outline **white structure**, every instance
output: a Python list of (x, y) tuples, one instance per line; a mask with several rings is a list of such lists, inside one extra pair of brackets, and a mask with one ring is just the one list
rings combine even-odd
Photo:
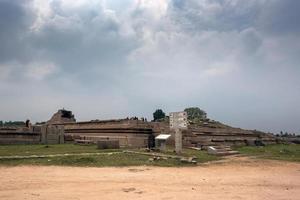
[(186, 129), (187, 129), (187, 124), (188, 126), (187, 119), (187, 113), (185, 112), (174, 112), (170, 113), (170, 129), (176, 130), (175, 131), (175, 150), (177, 154), (180, 154), (182, 151), (182, 134), (181, 130)]
[(160, 147), (158, 148), (162, 151), (165, 151), (166, 147), (166, 140), (172, 135), (166, 134), (161, 134), (155, 137), (156, 144), (156, 147)]
[(170, 113), (170, 128), (173, 129), (187, 129), (187, 124), (188, 126), (187, 119), (187, 113), (185, 112), (174, 112)]
[(212, 146), (210, 146), (207, 148), (208, 154), (211, 154), (216, 155), (218, 153), (216, 148)]

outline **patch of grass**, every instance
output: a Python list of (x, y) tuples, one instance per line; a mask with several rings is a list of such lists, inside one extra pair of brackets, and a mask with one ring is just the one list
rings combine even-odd
[[(212, 161), (221, 159), (220, 157), (213, 155), (208, 154), (207, 151), (201, 151), (192, 149), (184, 148), (183, 149), (181, 156), (188, 157), (196, 157), (198, 163), (202, 163)], [(166, 151), (162, 152), (157, 152), (160, 153), (171, 155), (176, 155), (174, 147), (168, 146), (167, 145)], [(136, 150), (139, 151), (143, 151), (141, 150)]]
[(14, 156), (19, 155), (17, 156), (34, 155), (44, 155), (55, 154), (74, 153), (88, 153), (103, 152), (122, 151), (120, 150), (100, 150), (96, 148), (96, 145), (85, 145), (65, 144), (57, 144), (55, 145), (0, 145), (0, 156)]
[(45, 158), (23, 159), (5, 159), (0, 161), (0, 165), (8, 166), (29, 165), (44, 165), (67, 166), (73, 166), (96, 167), (107, 167), (112, 166), (116, 167), (131, 166), (144, 166), (142, 165), (155, 166), (169, 167), (180, 166), (188, 166), (192, 164), (181, 163), (179, 160), (173, 159), (169, 159), (165, 160), (163, 159), (156, 161), (149, 161), (150, 156), (137, 154), (123, 153), (119, 154), (106, 155), (88, 156), (69, 156), (61, 157)]
[(279, 144), (275, 145), (269, 145), (262, 147), (249, 147), (251, 146), (237, 147), (236, 150), (238, 151), (242, 154), (244, 154), (252, 156), (256, 156), (260, 158), (271, 159), (280, 160), (293, 161), (300, 162), (300, 145), (290, 145), (282, 144)]
[[(193, 164), (183, 163), (180, 160), (171, 158), (152, 161), (148, 160), (153, 156), (129, 153), (118, 153), (114, 154), (89, 155), (80, 155), (64, 156), (44, 158), (8, 159), (0, 159), (0, 165), (10, 166), (23, 165), (47, 165), (70, 166), (87, 166), (94, 167), (117, 166), (138, 166), (142, 165), (159, 166), (170, 167), (177, 166), (194, 166)], [(6, 145), (0, 146), (0, 156), (9, 156), (44, 155), (51, 155), (69, 153), (88, 153), (111, 152), (118, 152), (123, 150), (119, 149), (114, 150), (110, 149), (102, 150), (97, 149), (95, 145), (85, 146), (70, 144), (60, 144), (58, 145)], [(218, 159), (216, 156), (210, 155), (203, 151), (198, 151), (184, 148), (182, 156), (190, 157), (194, 155), (199, 163), (210, 161)], [(172, 149), (168, 148), (165, 154), (175, 155)], [(143, 150), (135, 150), (139, 152)]]
[[(214, 155), (211, 155), (209, 154), (205, 151), (194, 150), (192, 149), (184, 148), (182, 152), (182, 156), (189, 157), (196, 157), (198, 162), (201, 163), (202, 163), (215, 160), (221, 159), (221, 158)], [(170, 147), (169, 146), (166, 152), (167, 154), (176, 155), (176, 154), (172, 148)]]
[(207, 151), (202, 151), (190, 149), (183, 149), (183, 156), (194, 156), (198, 159), (196, 160), (201, 163), (211, 161), (222, 159), (220, 157), (213, 155), (208, 154)]

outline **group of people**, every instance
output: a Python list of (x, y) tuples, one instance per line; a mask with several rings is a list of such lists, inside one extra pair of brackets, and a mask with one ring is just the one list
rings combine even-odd
[[(139, 120), (139, 118), (135, 116), (130, 118), (128, 117), (125, 119), (129, 120)], [(147, 122), (147, 118), (141, 117), (140, 120), (144, 122)]]

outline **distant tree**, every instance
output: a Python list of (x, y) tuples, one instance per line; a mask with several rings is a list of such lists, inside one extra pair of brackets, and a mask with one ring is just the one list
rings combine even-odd
[(3, 121), (0, 121), (0, 127), (3, 127)]
[(191, 108), (187, 108), (183, 111), (187, 112), (188, 118), (188, 120), (192, 121), (196, 121), (203, 120), (207, 119), (207, 113), (203, 110), (199, 109), (201, 108), (195, 107), (189, 107)]
[(21, 127), (25, 126), (25, 122), (21, 121), (7, 121), (9, 122), (4, 122), (4, 126), (9, 127)]
[(46, 124), (46, 122), (36, 122), (35, 125), (41, 125)]
[(159, 119), (164, 119), (166, 115), (165, 114), (162, 110), (163, 109), (158, 109), (153, 113), (153, 117), (154, 121), (161, 120)]

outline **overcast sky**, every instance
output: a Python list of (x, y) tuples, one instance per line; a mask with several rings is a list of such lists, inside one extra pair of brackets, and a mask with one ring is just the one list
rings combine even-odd
[(157, 108), (162, 108), (165, 112), (178, 111), (191, 106), (197, 106), (205, 110), (210, 118), (238, 127), (276, 132), (281, 130), (300, 133), (300, 0), (131, 0), (0, 0), (0, 120), (24, 120), (28, 118), (34, 122), (48, 120), (54, 112), (63, 107), (72, 110), (78, 120), (122, 118), (129, 116), (147, 117), (152, 120), (152, 113)]

